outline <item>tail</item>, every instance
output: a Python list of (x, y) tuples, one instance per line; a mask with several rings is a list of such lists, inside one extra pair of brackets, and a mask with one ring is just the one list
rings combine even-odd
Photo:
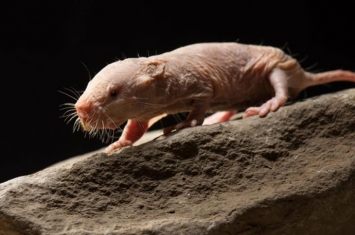
[(334, 70), (336, 71), (331, 71), (313, 74), (313, 73), (306, 72), (306, 80), (307, 80), (304, 88), (311, 86), (313, 86), (332, 82), (341, 81), (345, 81), (354, 82), (355, 84), (355, 73), (349, 71), (339, 70)]

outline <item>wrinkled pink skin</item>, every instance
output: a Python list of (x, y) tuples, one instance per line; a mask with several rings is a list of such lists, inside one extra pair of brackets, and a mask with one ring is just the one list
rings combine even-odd
[[(284, 105), (288, 98), (296, 97), (305, 87), (336, 81), (350, 81), (355, 82), (355, 73), (340, 70), (314, 74), (303, 71), (297, 61), (276, 48), (263, 46), (247, 45), (236, 43), (204, 43), (186, 46), (167, 53), (146, 58), (137, 58), (114, 62), (101, 70), (89, 83), (85, 91), (75, 105), (76, 110), (84, 130), (94, 129), (115, 129), (128, 120), (120, 139), (105, 150), (111, 152), (116, 149), (131, 145), (140, 138), (146, 132), (150, 125), (149, 120), (163, 114), (173, 114), (186, 111), (190, 112), (186, 120), (176, 125), (164, 129), (164, 134), (183, 128), (205, 124), (226, 121), (238, 110), (246, 110), (244, 117), (258, 115), (262, 117)], [(205, 112), (218, 112), (205, 120), (204, 116)]]

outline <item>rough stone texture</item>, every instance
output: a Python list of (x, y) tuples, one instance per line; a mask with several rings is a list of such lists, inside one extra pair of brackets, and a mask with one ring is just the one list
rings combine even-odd
[(23, 234), (136, 234), (147, 235), (166, 234), (170, 235), (231, 234), (323, 234), (355, 234), (355, 89), (334, 94), (326, 95), (284, 107), (265, 118), (256, 117), (225, 123), (186, 129), (148, 143), (124, 149), (111, 155), (100, 153), (68, 163), (54, 166), (32, 175), (14, 179), (0, 185), (0, 234), (12, 235)]

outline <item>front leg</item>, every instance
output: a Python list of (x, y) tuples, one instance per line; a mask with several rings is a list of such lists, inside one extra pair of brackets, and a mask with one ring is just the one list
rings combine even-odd
[(140, 139), (142, 137), (149, 127), (149, 121), (141, 122), (136, 120), (130, 119), (125, 126), (121, 136), (119, 140), (113, 143), (107, 147), (105, 151), (106, 153), (110, 153), (115, 150), (124, 147), (133, 145), (133, 143)]
[(206, 111), (209, 106), (209, 102), (208, 102), (204, 100), (195, 100), (191, 111), (185, 121), (179, 123), (176, 125), (168, 127), (163, 129), (164, 134), (167, 134), (174, 130), (179, 130), (188, 127), (192, 127), (200, 125), (202, 125), (204, 121), (204, 115)]

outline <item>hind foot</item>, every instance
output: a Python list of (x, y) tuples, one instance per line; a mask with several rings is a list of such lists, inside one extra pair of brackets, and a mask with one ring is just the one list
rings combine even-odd
[(167, 127), (163, 129), (163, 131), (164, 135), (168, 134), (173, 131), (176, 130), (184, 129), (185, 128), (192, 127), (200, 125), (202, 125), (203, 120), (199, 119), (188, 119), (176, 125)]
[(286, 103), (287, 99), (287, 97), (285, 96), (278, 96), (280, 97), (275, 97), (263, 104), (262, 106), (258, 107), (251, 107), (247, 109), (246, 110), (244, 116), (243, 114), (243, 118), (246, 118), (251, 116), (258, 115), (261, 117), (265, 117), (269, 112), (273, 111), (273, 112), (278, 110), (278, 108), (282, 106)]

